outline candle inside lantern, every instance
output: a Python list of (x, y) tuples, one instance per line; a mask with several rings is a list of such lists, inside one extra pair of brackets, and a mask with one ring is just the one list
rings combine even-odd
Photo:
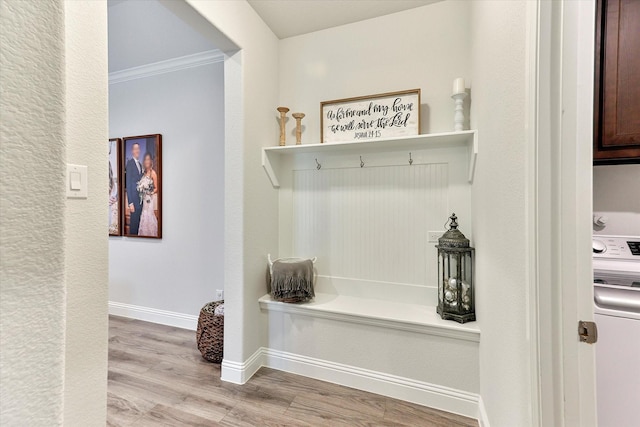
[(453, 94), (465, 93), (465, 84), (464, 79), (463, 77), (459, 77), (454, 80), (453, 85)]

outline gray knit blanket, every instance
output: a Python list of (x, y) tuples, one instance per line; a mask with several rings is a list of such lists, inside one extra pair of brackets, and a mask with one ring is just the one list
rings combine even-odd
[(289, 302), (302, 302), (310, 300), (315, 296), (313, 282), (314, 277), (313, 268), (313, 263), (310, 259), (304, 260), (286, 260), (276, 260), (273, 264), (271, 278), (271, 295), (274, 300)]

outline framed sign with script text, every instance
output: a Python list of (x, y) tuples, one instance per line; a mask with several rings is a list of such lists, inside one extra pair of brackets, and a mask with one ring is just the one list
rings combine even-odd
[(321, 143), (327, 143), (372, 140), (416, 135), (420, 134), (420, 103), (421, 89), (411, 90), (321, 102)]

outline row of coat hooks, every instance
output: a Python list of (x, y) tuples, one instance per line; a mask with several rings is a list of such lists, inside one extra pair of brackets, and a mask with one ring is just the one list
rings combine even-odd
[[(315, 158), (316, 168), (318, 170), (320, 170), (322, 168), (322, 164), (319, 162), (317, 158)], [(413, 161), (411, 152), (409, 152), (409, 155), (408, 164), (411, 165), (413, 164)], [(360, 168), (363, 168), (365, 165), (365, 163), (361, 156), (359, 156), (360, 160)]]

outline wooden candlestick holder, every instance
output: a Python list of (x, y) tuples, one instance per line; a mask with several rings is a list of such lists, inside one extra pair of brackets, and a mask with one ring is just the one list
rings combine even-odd
[(285, 146), (286, 140), (285, 128), (286, 114), (289, 110), (289, 108), (285, 107), (278, 107), (277, 110), (280, 114), (280, 136), (279, 145), (281, 146)]
[(293, 113), (292, 115), (296, 120), (296, 145), (300, 145), (301, 143), (301, 134), (302, 130), (301, 127), (301, 119), (305, 117), (305, 113)]

